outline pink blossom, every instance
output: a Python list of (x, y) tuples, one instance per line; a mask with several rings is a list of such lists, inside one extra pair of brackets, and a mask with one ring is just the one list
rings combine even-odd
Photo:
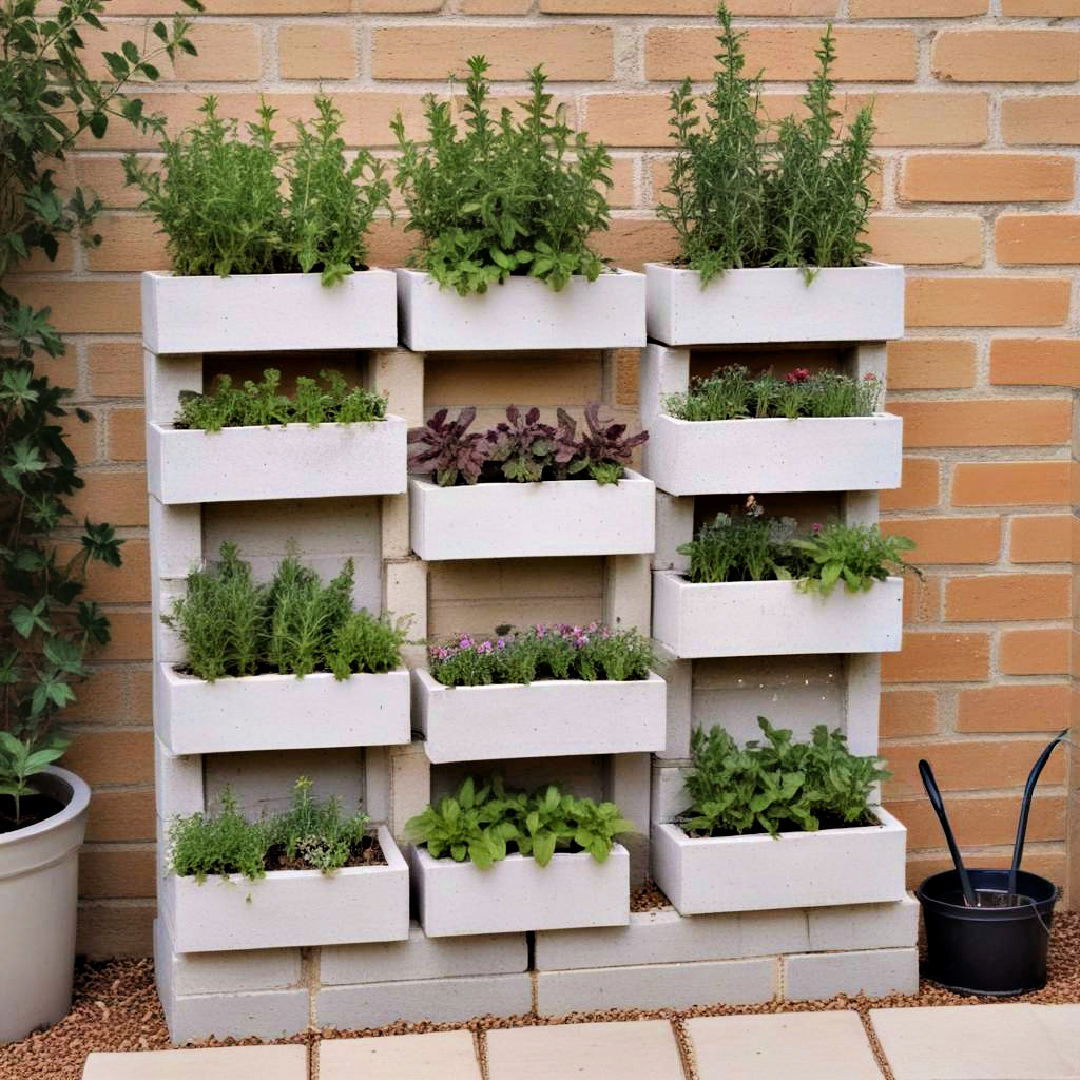
[(795, 368), (786, 375), (786, 381), (790, 384), (804, 383), (811, 378), (811, 372), (806, 368)]
[(811, 525), (811, 530), (814, 535), (820, 534), (824, 527), (821, 522), (816, 522)]
[(874, 372), (868, 372), (863, 376), (864, 382), (875, 382), (877, 378)]

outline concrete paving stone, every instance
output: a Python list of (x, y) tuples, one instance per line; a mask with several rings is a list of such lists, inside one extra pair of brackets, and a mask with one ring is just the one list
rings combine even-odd
[(1078, 1080), (1080, 1076), (1080, 1057), (1066, 1057), (1067, 1044), (1049, 1038), (1050, 1021), (1040, 1018), (1041, 1006), (1017, 1003), (997, 1005), (964, 1005), (870, 1010), (870, 1018), (895, 1080)]
[(1066, 1061), (1075, 1063), (1080, 1071), (1080, 1004), (1065, 1004), (1061, 1005), (1037, 1005), (1036, 1019), (1047, 1033), (1047, 1037), (1057, 1048)]
[(672, 1025), (663, 1019), (620, 1023), (596, 1023), (497, 1029), (486, 1033), (489, 1080), (599, 1080), (685, 1080)]
[(393, 1036), (362, 1039), (324, 1040), (319, 1047), (319, 1080), (436, 1080), (481, 1080), (481, 1071), (472, 1034), (465, 1030), (426, 1034)]
[(913, 947), (901, 949), (854, 950), (846, 952), (797, 954), (783, 957), (783, 998), (794, 1001), (823, 1000), (841, 993), (852, 995), (862, 993), (871, 998), (878, 998), (894, 994), (915, 994), (918, 989), (918, 950)]
[(200, 1080), (308, 1080), (308, 1055), (306, 1046), (242, 1046), (132, 1053), (96, 1053), (89, 1056), (84, 1067), (83, 1080), (192, 1080), (196, 1077)]
[(686, 1022), (699, 1080), (821, 1080), (882, 1080), (882, 1074), (876, 1062), (860, 1018), (855, 1011), (784, 1013), (772, 1015), (717, 1017), (692, 1019)]

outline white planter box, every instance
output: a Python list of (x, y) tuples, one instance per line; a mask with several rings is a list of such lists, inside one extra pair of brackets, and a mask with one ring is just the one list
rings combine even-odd
[(662, 491), (678, 496), (737, 492), (850, 491), (898, 488), (901, 482), (903, 421), (901, 417), (881, 412), (869, 417), (777, 419), (751, 419), (693, 422), (659, 414), (649, 422), (650, 437), (644, 448), (644, 471)]
[(211, 432), (147, 423), (147, 464), (149, 492), (162, 503), (169, 504), (402, 494), (406, 489), (407, 421), (390, 415), (382, 421), (346, 424), (326, 423), (313, 426), (301, 423), (263, 427), (233, 427)]
[(866, 592), (850, 593), (839, 583), (828, 597), (801, 592), (793, 581), (771, 581), (694, 584), (674, 570), (654, 573), (653, 602), (653, 637), (681, 658), (837, 653), (892, 652), (901, 649), (903, 580), (897, 576), (876, 583)]
[(556, 854), (545, 868), (538, 865), (533, 858), (514, 853), (484, 871), (472, 864), (432, 858), (425, 848), (408, 849), (421, 926), (429, 938), (591, 926), (624, 925), (629, 922), (629, 852), (617, 843), (604, 863), (598, 863), (588, 852)]
[(175, 276), (166, 272), (144, 272), (141, 276), (142, 340), (147, 349), (158, 354), (376, 348), (394, 348), (397, 342), (396, 277), (391, 270), (370, 269), (352, 274), (335, 286), (323, 287), (319, 273), (239, 275), (223, 278), (215, 276)]
[(542, 680), (533, 683), (450, 688), (436, 681), (426, 669), (415, 669), (413, 675), (419, 729), (424, 733), (427, 758), (434, 764), (459, 761), (597, 754), (652, 752), (666, 748), (666, 683), (653, 673), (645, 680), (621, 681)]
[(904, 328), (904, 267), (871, 262), (863, 267), (820, 269), (809, 286), (800, 269), (778, 268), (732, 269), (702, 289), (698, 272), (660, 264), (646, 264), (649, 337), (670, 346), (685, 345), (835, 341), (875, 341), (901, 338)]
[(404, 669), (384, 674), (355, 674), (343, 681), (323, 672), (304, 676), (270, 674), (207, 681), (177, 673), (171, 664), (159, 663), (155, 683), (155, 721), (159, 738), (168, 750), (177, 755), (253, 751), (400, 745), (410, 743), (410, 707), (409, 672)]
[(523, 350), (638, 347), (645, 345), (645, 275), (621, 270), (601, 274), (594, 283), (578, 275), (559, 293), (536, 278), (511, 276), (504, 284), (491, 286), (485, 293), (462, 297), (451, 288), (441, 288), (428, 273), (401, 268), (397, 272), (402, 340), (406, 347), (416, 351)]
[(254, 883), (239, 875), (211, 878), (200, 885), (193, 876), (180, 878), (170, 872), (161, 884), (159, 897), (177, 953), (327, 945), (406, 940), (408, 936), (408, 867), (387, 828), (379, 826), (378, 835), (387, 866), (344, 868), (329, 876), (317, 870), (273, 871)]
[(875, 903), (904, 899), (906, 828), (888, 812), (878, 807), (873, 810), (882, 825), (804, 832), (781, 833), (779, 840), (763, 834), (710, 838), (690, 838), (677, 824), (655, 824), (652, 831), (652, 870), (654, 879), (681, 915)]
[(413, 551), (422, 559), (430, 561), (493, 558), (521, 558), (652, 553), (655, 546), (655, 484), (629, 468), (617, 484), (599, 484), (590, 479), (530, 483), (498, 482), (444, 488), (419, 478), (409, 478), (410, 543)]

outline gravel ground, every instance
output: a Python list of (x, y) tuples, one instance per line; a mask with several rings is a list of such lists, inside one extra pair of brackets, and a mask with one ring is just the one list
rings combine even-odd
[[(53, 1028), (0, 1049), (0, 1080), (78, 1080), (85, 1057), (93, 1051), (130, 1051), (163, 1049), (171, 1045), (153, 983), (153, 968), (151, 960), (126, 960), (84, 965), (78, 974), (75, 1001), (71, 1013)], [(924, 982), (918, 995), (873, 1000), (840, 996), (829, 1001), (806, 1003), (780, 1002), (749, 1006), (701, 1006), (683, 1010), (614, 1010), (555, 1019), (526, 1016), (505, 1019), (481, 1018), (462, 1025), (398, 1024), (378, 1029), (312, 1033), (284, 1041), (309, 1044), (323, 1037), (349, 1037), (433, 1031), (465, 1026), (479, 1034), (482, 1048), (484, 1030), (503, 1027), (600, 1020), (669, 1019), (673, 1024), (686, 1059), (691, 1056), (682, 1022), (691, 1017), (856, 1008), (865, 1019), (869, 1008), (959, 1004), (1000, 1003), (1004, 1000), (1038, 1003), (1080, 1003), (1080, 912), (1063, 912), (1056, 915), (1051, 943), (1049, 981), (1044, 990), (1014, 999), (984, 999), (961, 997)]]

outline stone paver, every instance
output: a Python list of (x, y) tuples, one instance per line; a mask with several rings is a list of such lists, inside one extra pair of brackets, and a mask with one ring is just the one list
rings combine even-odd
[[(1068, 1055), (1065, 1037), (1051, 1038), (1049, 1026), (1053, 1022), (1043, 1015), (1044, 1006), (1020, 1004), (947, 1006), (871, 1010), (871, 1021), (896, 1080), (1080, 1080), (1080, 1055)], [(1063, 1028), (1070, 1018), (1065, 1015), (1059, 1024)]]
[(319, 1047), (320, 1080), (442, 1080), (481, 1080), (481, 1071), (472, 1034), (467, 1031), (450, 1031), (419, 1035), (407, 1035), (362, 1039), (324, 1040)]
[(876, 1063), (859, 1016), (853, 1011), (792, 1013), (690, 1019), (686, 1024), (694, 1054), (699, 1080), (762, 1080), (773, 1077), (797, 1080), (882, 1080), (882, 1074)]
[(684, 1080), (684, 1073), (672, 1026), (665, 1020), (615, 1023), (593, 1023), (499, 1029), (487, 1032), (488, 1080), (617, 1080)]
[(96, 1053), (89, 1056), (84, 1066), (83, 1080), (308, 1080), (308, 1061), (307, 1048), (299, 1045), (282, 1046), (250, 1046), (185, 1049), (144, 1053)]

